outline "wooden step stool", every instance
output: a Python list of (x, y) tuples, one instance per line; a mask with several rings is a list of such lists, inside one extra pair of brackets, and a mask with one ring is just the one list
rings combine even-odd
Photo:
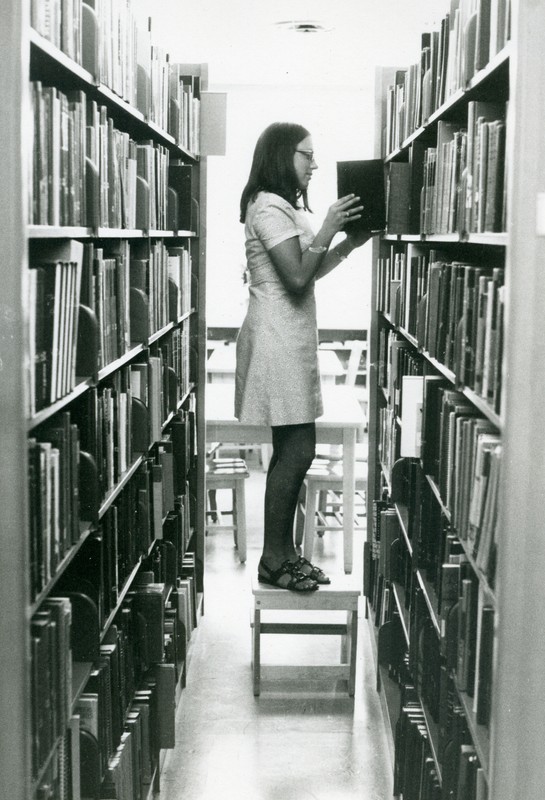
[[(358, 613), (358, 600), (361, 593), (350, 578), (342, 577), (333, 578), (330, 585), (321, 585), (317, 591), (307, 593), (300, 593), (266, 585), (253, 578), (252, 589), (254, 600), (252, 625), (253, 629), (253, 692), (257, 697), (260, 693), (260, 685), (263, 669), (272, 674), (286, 670), (286, 666), (261, 664), (261, 635), (266, 634), (302, 634), (341, 635), (341, 664), (306, 667), (291, 666), (290, 670), (311, 671), (322, 677), (334, 677), (348, 680), (348, 694), (353, 698), (355, 689)], [(346, 611), (346, 623), (318, 622), (262, 622), (260, 612), (273, 610), (298, 612), (311, 611)]]

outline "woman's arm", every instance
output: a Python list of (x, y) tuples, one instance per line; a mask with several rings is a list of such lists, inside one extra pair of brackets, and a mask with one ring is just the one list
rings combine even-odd
[[(326, 274), (343, 259), (340, 254), (333, 256), (337, 248), (331, 253), (327, 252), (334, 236), (341, 231), (348, 220), (359, 219), (362, 206), (355, 206), (359, 199), (352, 194), (337, 201), (329, 209), (323, 224), (309, 248), (302, 253), (298, 236), (292, 237), (276, 245), (268, 251), (270, 257), (285, 288), (294, 293), (303, 293), (314, 278), (319, 274)], [(325, 265), (325, 272), (320, 272), (323, 264)]]
[(349, 256), (351, 252), (361, 246), (371, 238), (373, 233), (366, 231), (356, 235), (348, 236), (333, 248), (326, 253), (315, 276), (318, 279), (323, 277), (333, 270)]

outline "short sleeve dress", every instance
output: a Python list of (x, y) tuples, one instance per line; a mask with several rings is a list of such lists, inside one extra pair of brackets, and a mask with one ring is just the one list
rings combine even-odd
[(304, 211), (295, 209), (283, 198), (273, 193), (260, 192), (248, 206), (245, 227), (247, 264), (249, 275), (249, 302), (246, 316), (237, 339), (237, 358), (235, 388), (235, 417), (244, 423), (278, 426), (300, 424), (312, 422), (323, 413), (317, 352), (318, 344), (314, 280), (302, 294), (290, 293), (283, 285), (267, 252), (279, 243), (295, 236), (299, 238), (302, 252), (308, 248), (315, 237)]

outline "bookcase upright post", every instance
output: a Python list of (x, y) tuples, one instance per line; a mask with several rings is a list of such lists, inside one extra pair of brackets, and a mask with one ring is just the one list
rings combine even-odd
[(0, 136), (4, 154), (0, 161), (0, 195), (2, 258), (2, 293), (0, 319), (0, 413), (2, 437), (0, 452), (0, 506), (2, 510), (1, 530), (0, 585), (0, 660), (2, 680), (0, 695), (0, 771), (2, 778), (2, 794), (15, 800), (26, 800), (30, 795), (30, 744), (28, 729), (30, 713), (29, 682), (28, 589), (28, 549), (26, 499), (26, 435), (23, 369), (24, 339), (23, 308), (21, 302), (22, 285), (26, 262), (26, 180), (29, 110), (20, 97), (27, 98), (28, 44), (26, 29), (29, 10), (27, 1), (11, 4), (0, 27), (0, 49), (3, 55), (2, 77), (0, 81)]
[[(545, 762), (543, 758), (543, 740), (545, 733), (545, 642), (543, 623), (545, 616), (545, 539), (543, 522), (545, 475), (543, 416), (545, 392), (545, 350), (543, 346), (545, 245), (543, 202), (545, 190), (545, 96), (544, 92), (545, 54), (543, 39), (545, 28), (545, 6), (531, 0), (520, 0), (513, 4), (513, 40), (516, 46), (512, 55), (515, 91), (510, 110), (511, 121), (509, 214), (512, 221), (509, 231), (508, 260), (508, 297), (506, 326), (504, 462), (501, 489), (501, 511), (499, 536), (498, 597), (499, 607), (492, 734), (492, 777), (490, 797), (499, 800), (517, 797), (538, 800), (543, 796), (545, 781)], [(541, 213), (536, 212), (541, 201)]]
[[(206, 269), (207, 247), (207, 155), (201, 153), (196, 184), (196, 195), (199, 205), (199, 236), (195, 243), (194, 256), (196, 265), (195, 274), (198, 285), (198, 292), (195, 324), (193, 328), (191, 345), (197, 355), (197, 384), (195, 391), (197, 402), (197, 419), (201, 421), (197, 428), (197, 483), (196, 488), (195, 547), (198, 575), (198, 589), (202, 594), (205, 568), (205, 531), (206, 519), (205, 464), (206, 442), (205, 409), (207, 324), (206, 319)], [(200, 92), (208, 91), (208, 64), (190, 64), (182, 66), (188, 73), (200, 77)]]

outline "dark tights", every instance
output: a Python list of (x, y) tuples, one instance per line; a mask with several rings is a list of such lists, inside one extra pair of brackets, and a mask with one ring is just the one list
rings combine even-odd
[(295, 552), (293, 534), (294, 520), (298, 497), (306, 474), (315, 456), (316, 432), (314, 422), (299, 425), (277, 426), (272, 427), (273, 452), (267, 474), (265, 496), (264, 537), (263, 560), (273, 569), (277, 567), (286, 559), (294, 560)]

